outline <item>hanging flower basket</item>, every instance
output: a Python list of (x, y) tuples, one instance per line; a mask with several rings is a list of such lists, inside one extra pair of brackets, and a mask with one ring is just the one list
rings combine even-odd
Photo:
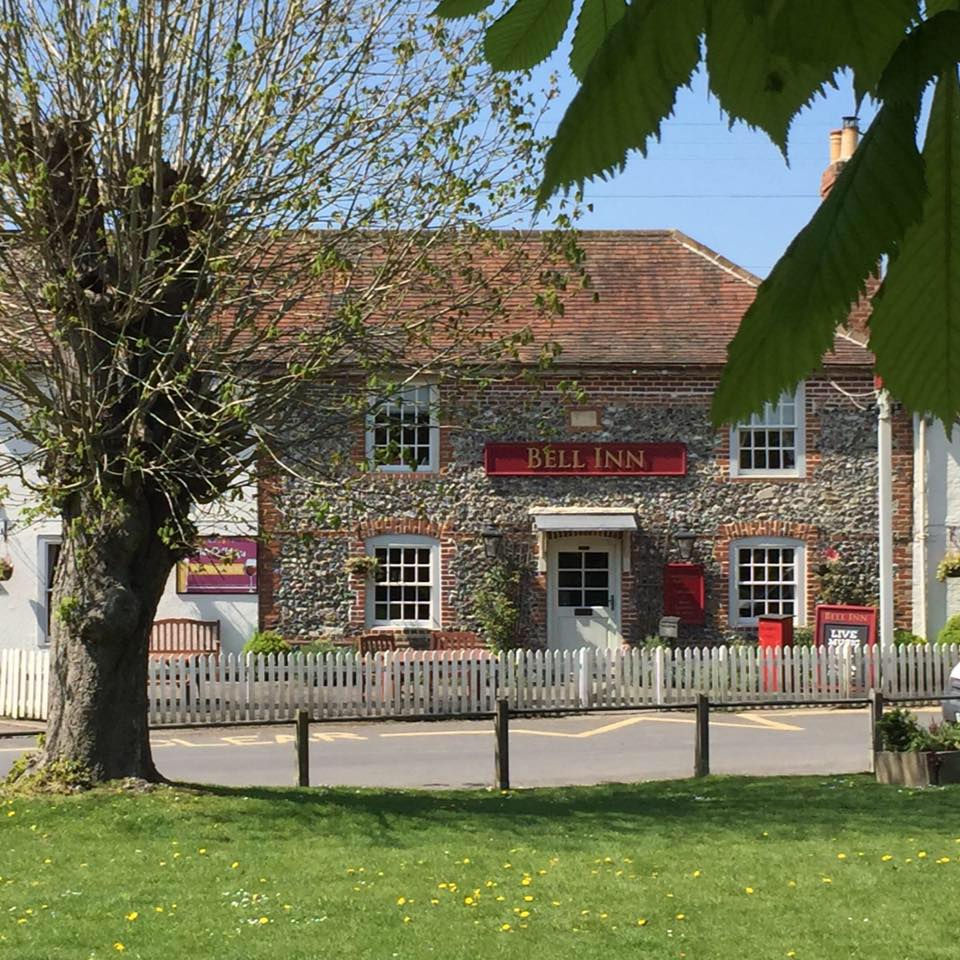
[(950, 551), (943, 558), (937, 568), (936, 575), (937, 579), (942, 582), (949, 578), (955, 578), (960, 577), (960, 552)]
[(0, 558), (0, 582), (4, 582), (11, 579), (14, 569), (13, 562), (6, 558)]

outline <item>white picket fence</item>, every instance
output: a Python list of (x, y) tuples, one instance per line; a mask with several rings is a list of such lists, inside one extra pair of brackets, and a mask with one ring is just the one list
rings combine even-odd
[[(351, 651), (324, 655), (260, 656), (213, 655), (150, 660), (148, 686), (150, 722), (157, 725), (189, 722), (210, 723), (291, 718), (300, 707), (316, 718), (467, 715), (493, 712), (497, 698), (506, 698), (512, 710), (555, 710), (687, 703), (703, 692), (714, 702), (837, 700), (864, 695), (871, 686), (881, 688), (887, 696), (940, 696), (948, 693), (950, 669), (960, 660), (960, 646), (901, 647), (883, 654), (871, 648), (800, 648), (771, 652), (749, 647), (551, 651), (515, 651), (497, 656), (480, 651), (433, 652), (407, 651), (379, 653), (363, 657)], [(46, 651), (4, 650), (0, 652), (0, 717), (42, 719), (46, 717), (49, 655)]]

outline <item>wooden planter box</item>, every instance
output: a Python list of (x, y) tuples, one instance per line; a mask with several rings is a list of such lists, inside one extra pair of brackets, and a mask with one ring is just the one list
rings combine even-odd
[(876, 753), (875, 771), (877, 781), (881, 783), (921, 787), (960, 783), (960, 750), (956, 751), (902, 752), (880, 751)]

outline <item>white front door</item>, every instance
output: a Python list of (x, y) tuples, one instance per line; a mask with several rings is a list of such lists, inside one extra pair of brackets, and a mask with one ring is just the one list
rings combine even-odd
[(548, 557), (548, 646), (552, 649), (571, 649), (587, 646), (605, 649), (618, 647), (621, 639), (619, 627), (620, 587), (620, 543), (616, 539), (584, 536), (580, 537), (560, 537), (549, 542)]

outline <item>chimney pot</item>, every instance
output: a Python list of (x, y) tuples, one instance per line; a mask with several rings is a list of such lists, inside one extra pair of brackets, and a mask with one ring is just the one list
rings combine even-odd
[(829, 137), (829, 164), (837, 163), (840, 157), (842, 130), (838, 129), (830, 132)]
[(840, 155), (838, 159), (842, 161), (848, 161), (852, 156), (857, 147), (859, 139), (859, 132), (858, 121), (856, 117), (844, 117), (841, 134)]

